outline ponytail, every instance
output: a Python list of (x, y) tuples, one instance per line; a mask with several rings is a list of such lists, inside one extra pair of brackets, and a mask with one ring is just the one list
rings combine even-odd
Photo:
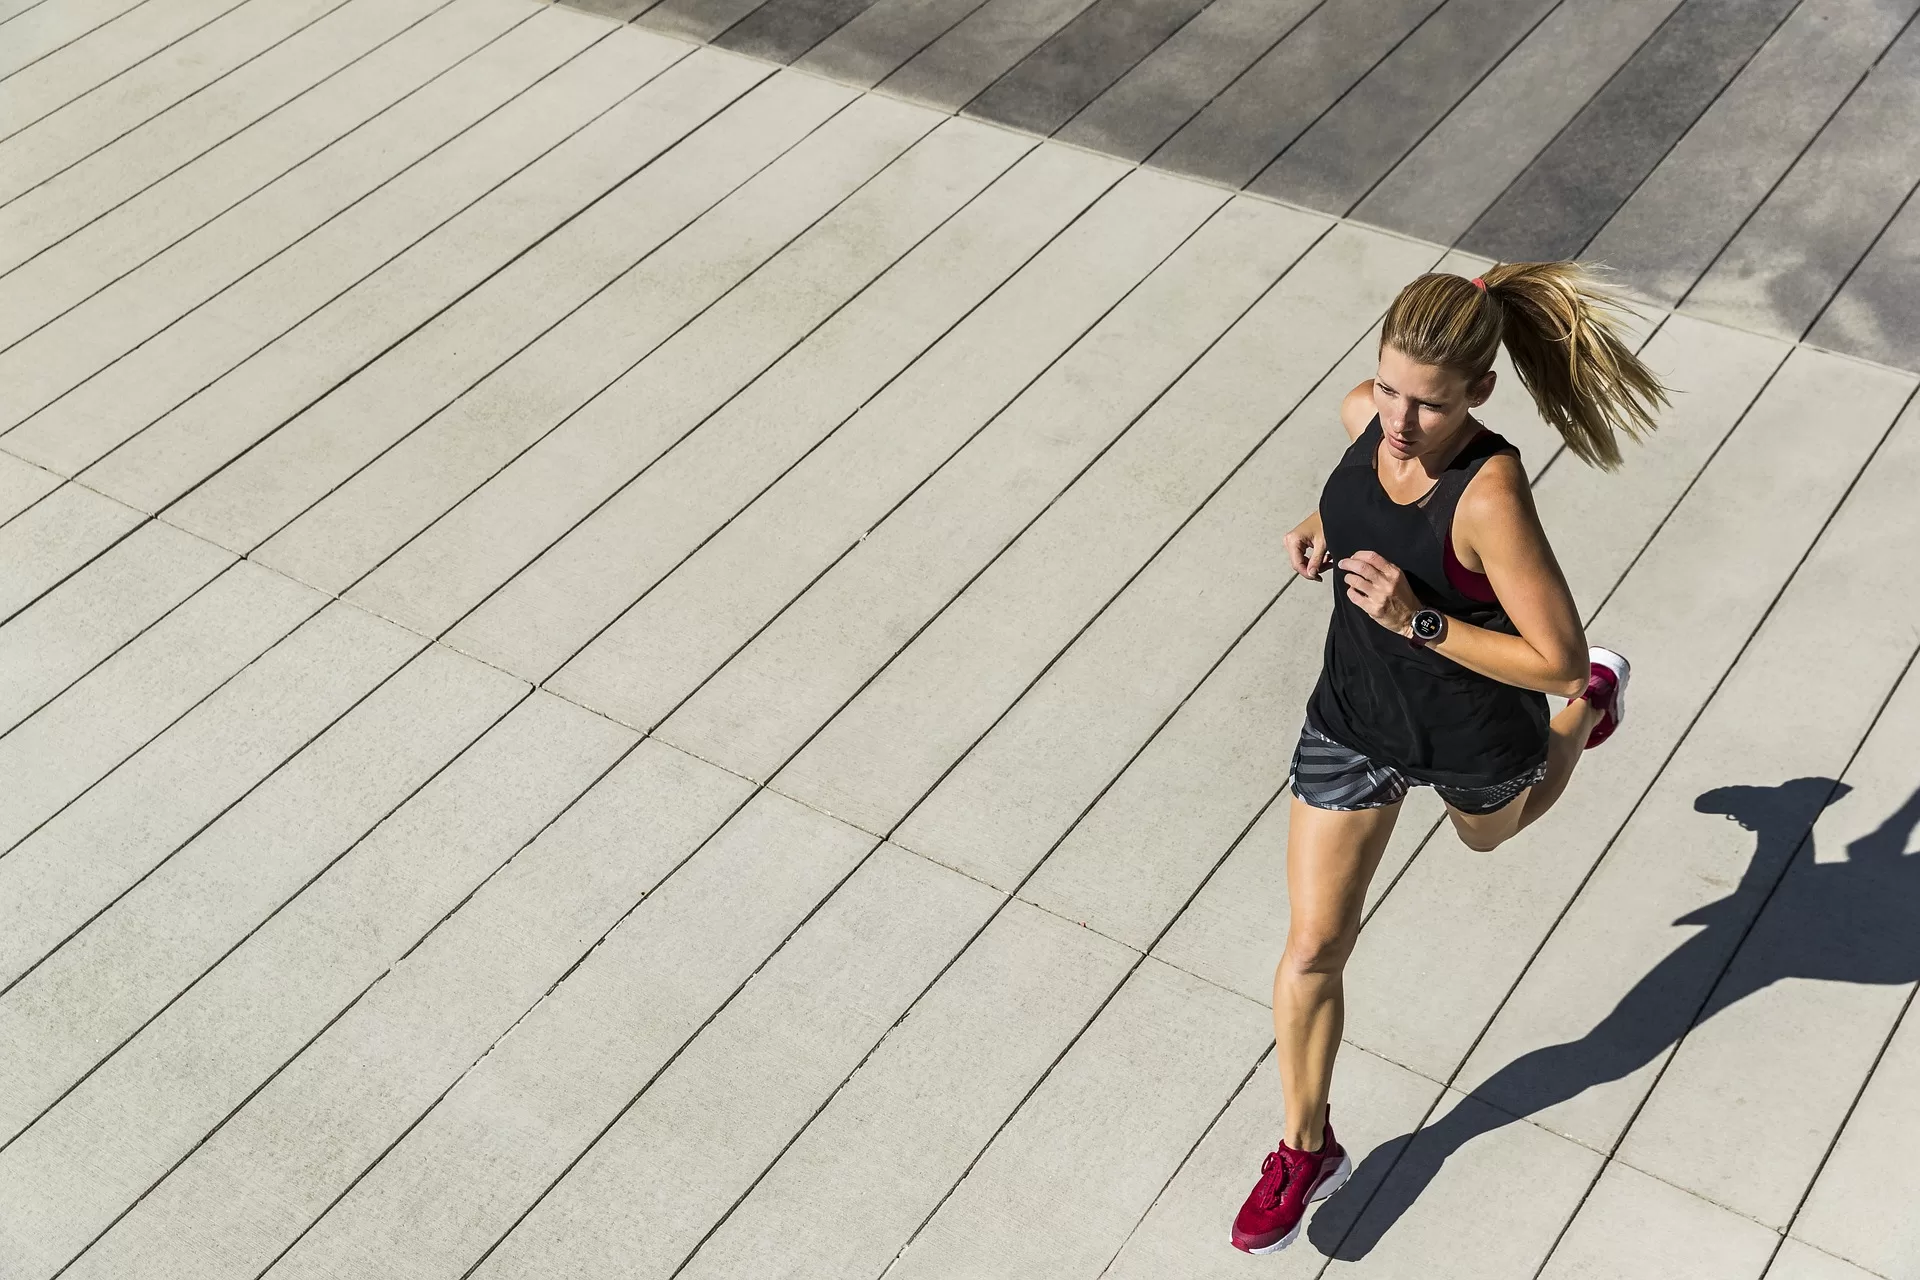
[(1617, 317), (1624, 309), (1585, 266), (1571, 262), (1499, 264), (1474, 281), (1447, 274), (1424, 274), (1403, 289), (1388, 311), (1381, 340), (1415, 361), (1444, 367), (1475, 382), (1489, 370), (1503, 340), (1520, 378), (1542, 416), (1581, 460), (1611, 471), (1622, 461), (1616, 433), (1638, 440), (1654, 429), (1653, 409), (1668, 402), (1667, 390), (1624, 342)]

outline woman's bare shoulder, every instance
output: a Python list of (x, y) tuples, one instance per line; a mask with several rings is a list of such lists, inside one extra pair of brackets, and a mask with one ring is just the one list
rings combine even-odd
[(1346, 395), (1341, 406), (1342, 424), (1351, 440), (1356, 439), (1364, 432), (1375, 414), (1373, 395), (1373, 381), (1370, 379), (1359, 384)]

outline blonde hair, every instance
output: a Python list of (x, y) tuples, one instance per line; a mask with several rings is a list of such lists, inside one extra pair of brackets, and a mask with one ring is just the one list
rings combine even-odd
[(1617, 316), (1625, 309), (1588, 268), (1573, 262), (1496, 264), (1479, 282), (1448, 274), (1424, 274), (1403, 289), (1388, 310), (1381, 340), (1416, 362), (1443, 367), (1474, 382), (1490, 370), (1502, 340), (1541, 416), (1558, 432), (1570, 450), (1585, 462), (1611, 471), (1622, 461), (1616, 433), (1638, 440), (1655, 428), (1653, 409), (1668, 402), (1667, 390), (1623, 340)]

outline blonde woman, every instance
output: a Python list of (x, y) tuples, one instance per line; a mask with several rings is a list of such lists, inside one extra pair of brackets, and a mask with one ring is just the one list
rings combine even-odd
[[(1621, 461), (1617, 436), (1647, 433), (1666, 392), (1620, 338), (1609, 299), (1583, 267), (1564, 263), (1502, 264), (1476, 280), (1431, 273), (1405, 287), (1386, 314), (1376, 376), (1346, 396), (1341, 418), (1352, 443), (1324, 487), (1319, 508), (1285, 538), (1294, 571), (1315, 582), (1331, 571), (1334, 603), (1322, 670), (1293, 761), (1288, 857), (1290, 927), (1274, 985), (1274, 1017), (1286, 1130), (1233, 1224), (1232, 1243), (1250, 1253), (1270, 1253), (1293, 1243), (1309, 1204), (1333, 1193), (1351, 1174), (1351, 1162), (1333, 1135), (1327, 1103), (1344, 1014), (1342, 972), (1357, 938), (1364, 898), (1409, 786), (1433, 785), (1464, 844), (1488, 852), (1540, 817), (1563, 792), (1583, 751), (1604, 741), (1624, 719), (1629, 663), (1615, 652), (1588, 647), (1573, 599), (1540, 524), (1517, 451), (1472, 416), (1496, 388), (1493, 362), (1502, 341), (1537, 409), (1581, 460), (1609, 469)], [(1570, 700), (1550, 719), (1547, 694)]]

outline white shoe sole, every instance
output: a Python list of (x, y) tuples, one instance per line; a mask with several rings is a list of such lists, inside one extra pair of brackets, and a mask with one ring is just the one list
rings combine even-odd
[[(1352, 1175), (1353, 1167), (1349, 1156), (1344, 1152), (1337, 1165), (1323, 1173), (1308, 1196), (1309, 1205), (1326, 1198), (1338, 1191)], [(1290, 1246), (1297, 1238), (1307, 1217), (1303, 1212), (1301, 1220), (1289, 1233), (1271, 1245), (1247, 1250), (1250, 1254), (1265, 1255), (1278, 1252)]]
[(1623, 655), (1611, 650), (1598, 646), (1590, 648), (1590, 663), (1604, 666), (1614, 674), (1616, 684), (1610, 712), (1614, 721), (1614, 731), (1618, 732), (1626, 717), (1625, 707), (1626, 695), (1631, 673), (1631, 665)]

